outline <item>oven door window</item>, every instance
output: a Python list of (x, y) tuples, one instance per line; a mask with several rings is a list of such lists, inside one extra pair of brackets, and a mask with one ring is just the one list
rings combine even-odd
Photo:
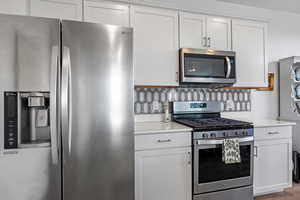
[(184, 71), (185, 77), (209, 78), (225, 78), (226, 76), (227, 64), (225, 59), (224, 56), (216, 56), (208, 55), (210, 56), (205, 55), (191, 54), (185, 54), (184, 63)]
[(225, 164), (222, 160), (222, 145), (216, 145), (215, 148), (198, 149), (198, 156), (199, 161), (198, 166), (198, 180), (199, 184), (225, 180), (230, 179), (240, 178), (250, 176), (251, 168), (251, 145), (241, 145), (240, 148), (241, 159), (241, 163), (231, 164)]

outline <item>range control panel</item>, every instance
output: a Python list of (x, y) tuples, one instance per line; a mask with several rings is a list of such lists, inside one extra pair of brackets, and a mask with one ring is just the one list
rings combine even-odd
[(13, 149), (18, 147), (18, 101), (17, 92), (5, 92), (4, 95), (4, 144), (4, 148), (7, 149)]
[(249, 128), (251, 129), (245, 129), (227, 130), (210, 131), (206, 131), (200, 132), (202, 131), (197, 132), (193, 132), (193, 139), (222, 139), (227, 138), (244, 137), (253, 136), (253, 128)]

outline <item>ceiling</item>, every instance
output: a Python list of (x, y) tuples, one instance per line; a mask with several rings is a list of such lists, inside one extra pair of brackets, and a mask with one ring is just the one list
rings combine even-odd
[(256, 7), (260, 8), (264, 8), (274, 10), (284, 11), (289, 12), (296, 13), (300, 14), (300, 0), (216, 0), (219, 1), (234, 3), (239, 4)]

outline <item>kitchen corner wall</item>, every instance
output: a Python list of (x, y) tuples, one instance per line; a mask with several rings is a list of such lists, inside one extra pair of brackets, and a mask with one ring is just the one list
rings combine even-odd
[(198, 88), (135, 88), (134, 96), (135, 100), (134, 109), (136, 114), (156, 114), (164, 112), (164, 105), (171, 101), (219, 101), (221, 104), (222, 111), (227, 112), (247, 112), (251, 111), (251, 90), (245, 89), (246, 90), (230, 89), (220, 89)]

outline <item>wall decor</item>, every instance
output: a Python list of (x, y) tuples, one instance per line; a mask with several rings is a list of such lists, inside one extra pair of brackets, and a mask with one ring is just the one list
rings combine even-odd
[(220, 101), (221, 103), (222, 111), (227, 112), (240, 112), (251, 111), (251, 89), (221, 89), (199, 88), (142, 88), (138, 87), (140, 88), (135, 88), (134, 94), (135, 102), (134, 106), (135, 114), (156, 114), (164, 112), (164, 105), (169, 102), (174, 101)]

